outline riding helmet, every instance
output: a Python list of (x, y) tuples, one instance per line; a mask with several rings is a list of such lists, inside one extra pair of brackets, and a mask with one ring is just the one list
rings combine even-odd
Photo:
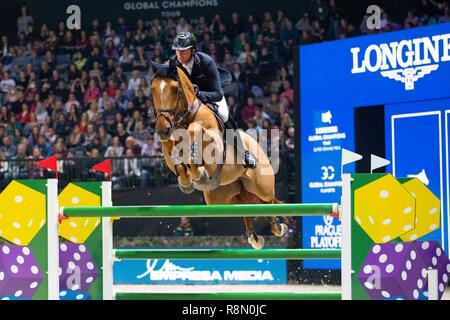
[(179, 33), (178, 33), (173, 43), (172, 49), (175, 50), (185, 50), (193, 47), (196, 48), (197, 44), (197, 40), (194, 34), (193, 34), (189, 32), (181, 32)]

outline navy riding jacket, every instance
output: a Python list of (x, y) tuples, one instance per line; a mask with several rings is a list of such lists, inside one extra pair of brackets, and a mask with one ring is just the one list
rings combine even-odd
[[(194, 52), (194, 61), (191, 75), (177, 60), (177, 66), (183, 70), (192, 83), (198, 85), (199, 91), (197, 95), (200, 100), (205, 103), (211, 103), (218, 102), (223, 99), (224, 94), (222, 87), (224, 86), (223, 79), (213, 59), (207, 54), (200, 52)], [(171, 58), (176, 60), (176, 56)]]

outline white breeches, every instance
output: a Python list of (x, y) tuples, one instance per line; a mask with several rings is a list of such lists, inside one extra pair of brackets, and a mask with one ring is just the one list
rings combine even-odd
[(227, 122), (229, 117), (229, 112), (227, 104), (225, 97), (223, 97), (221, 101), (217, 102), (218, 108), (218, 114), (222, 121)]

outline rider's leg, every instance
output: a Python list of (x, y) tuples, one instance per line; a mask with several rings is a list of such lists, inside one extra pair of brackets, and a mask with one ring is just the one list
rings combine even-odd
[[(238, 130), (237, 124), (234, 120), (229, 114), (228, 107), (224, 96), (221, 101), (217, 103), (218, 107), (218, 114), (224, 123), (226, 129)], [(249, 168), (255, 168), (257, 164), (256, 158), (250, 151), (246, 150), (241, 138), (239, 133), (235, 135), (237, 140), (236, 144), (238, 156), (243, 153), (245, 162), (244, 167)]]

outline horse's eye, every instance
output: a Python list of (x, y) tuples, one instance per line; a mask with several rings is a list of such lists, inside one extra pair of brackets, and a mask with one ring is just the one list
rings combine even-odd
[(179, 90), (177, 87), (173, 87), (172, 90), (172, 91), (174, 94), (178, 94)]

